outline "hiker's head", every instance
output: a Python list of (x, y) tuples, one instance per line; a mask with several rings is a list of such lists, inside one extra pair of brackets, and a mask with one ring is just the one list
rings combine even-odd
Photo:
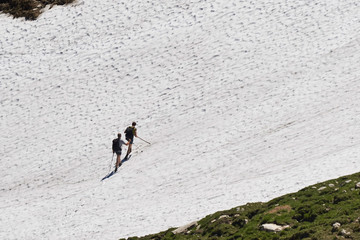
[(121, 138), (121, 133), (118, 133), (118, 138)]
[(136, 126), (136, 122), (133, 122), (132, 125), (133, 126), (135, 127)]

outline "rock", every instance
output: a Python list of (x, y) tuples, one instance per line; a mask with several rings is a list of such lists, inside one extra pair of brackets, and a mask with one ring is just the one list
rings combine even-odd
[(223, 215), (218, 218), (220, 219), (225, 218), (229, 218), (229, 215)]
[(356, 189), (360, 188), (360, 182), (356, 183), (355, 189), (356, 187)]
[(318, 190), (319, 191), (321, 191), (327, 188), (324, 186), (322, 188), (321, 186)]
[(333, 184), (329, 184), (329, 188), (330, 187), (332, 188), (336, 186)]
[(178, 228), (171, 232), (174, 234), (178, 234), (187, 232), (188, 230), (189, 229), (193, 227), (198, 225), (197, 221), (193, 222), (184, 226)]
[(344, 181), (347, 183), (348, 183), (352, 182), (351, 178), (350, 180)]
[(260, 228), (263, 230), (270, 232), (279, 232), (284, 230), (285, 229), (291, 227), (288, 225), (282, 226), (271, 223), (267, 224), (262, 224)]
[(344, 229), (342, 230), (341, 231), (341, 235), (344, 236), (350, 236), (351, 234), (352, 233), (348, 232)]
[(332, 225), (332, 226), (334, 230), (338, 230), (341, 226), (341, 224), (337, 222)]

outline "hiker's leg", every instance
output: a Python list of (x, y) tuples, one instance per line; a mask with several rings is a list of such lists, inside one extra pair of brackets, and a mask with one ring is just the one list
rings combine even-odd
[(132, 150), (132, 144), (129, 144), (126, 156), (125, 158), (127, 158), (131, 152)]
[(115, 172), (116, 172), (118, 168), (121, 163), (121, 157), (120, 156), (122, 155), (117, 155), (117, 159), (115, 168)]
[(118, 167), (121, 163), (121, 155), (117, 155), (117, 165)]

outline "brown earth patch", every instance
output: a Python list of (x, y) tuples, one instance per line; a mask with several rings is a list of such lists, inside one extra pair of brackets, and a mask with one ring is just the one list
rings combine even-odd
[(284, 211), (290, 212), (292, 209), (290, 205), (285, 205), (281, 206), (278, 206), (268, 211), (267, 214), (275, 214), (279, 212)]

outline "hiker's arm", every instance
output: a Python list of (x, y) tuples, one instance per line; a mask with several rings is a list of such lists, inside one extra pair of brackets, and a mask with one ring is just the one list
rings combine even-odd
[(125, 143), (125, 141), (121, 140), (122, 144), (127, 145), (129, 145), (129, 141)]

